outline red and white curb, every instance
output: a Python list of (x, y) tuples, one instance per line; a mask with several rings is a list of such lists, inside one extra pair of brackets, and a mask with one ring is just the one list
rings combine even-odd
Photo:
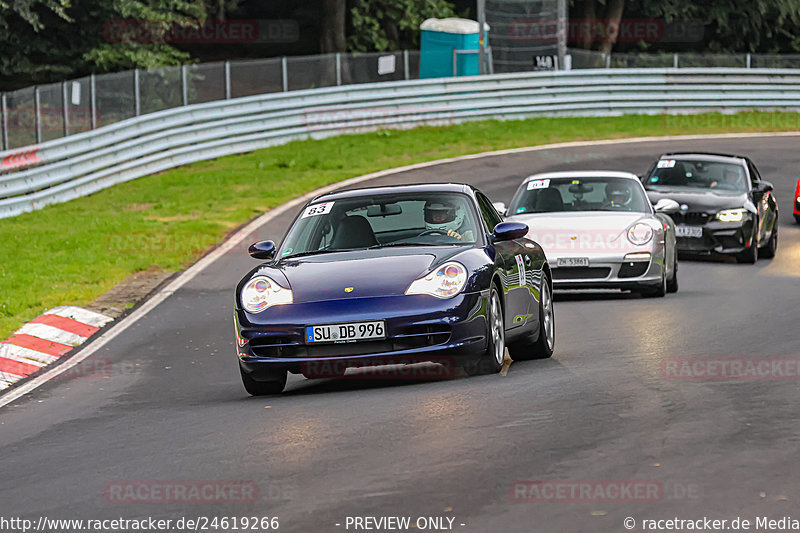
[(5, 341), (0, 342), (0, 390), (7, 388), (16, 382), (38, 371), (57, 360), (84, 342), (113, 318), (78, 307), (62, 306), (51, 309), (20, 328)]

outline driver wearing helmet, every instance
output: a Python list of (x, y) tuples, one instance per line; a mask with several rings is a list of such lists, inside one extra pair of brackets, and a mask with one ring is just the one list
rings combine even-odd
[(605, 191), (606, 197), (602, 207), (606, 208), (626, 208), (631, 199), (632, 195), (631, 189), (625, 183), (608, 183)]
[(460, 240), (465, 237), (468, 241), (474, 239), (472, 230), (467, 229), (465, 232), (462, 227), (466, 218), (463, 206), (441, 201), (426, 201), (424, 208), (424, 217), (426, 228), (426, 232), (439, 233)]

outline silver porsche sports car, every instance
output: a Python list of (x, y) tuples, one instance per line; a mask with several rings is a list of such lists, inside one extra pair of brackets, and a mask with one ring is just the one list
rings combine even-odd
[(638, 176), (624, 172), (597, 171), (574, 171), (537, 174), (526, 178), (517, 190), (506, 212), (507, 219), (526, 223), (530, 229), (528, 237), (541, 244), (551, 265), (554, 288), (559, 289), (578, 289), (591, 288), (632, 290), (647, 296), (661, 296), (678, 290), (676, 242), (674, 223), (668, 215), (679, 210), (677, 202), (665, 198), (652, 207)]

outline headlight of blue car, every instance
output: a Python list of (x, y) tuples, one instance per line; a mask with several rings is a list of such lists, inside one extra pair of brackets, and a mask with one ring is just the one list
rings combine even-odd
[(282, 287), (270, 277), (264, 276), (256, 276), (249, 281), (242, 290), (241, 296), (242, 304), (245, 310), (251, 313), (258, 313), (265, 310), (270, 307), (276, 305), (291, 304), (293, 301), (292, 291)]
[(406, 291), (406, 295), (419, 294), (426, 294), (445, 299), (451, 298), (458, 294), (466, 284), (467, 278), (467, 269), (460, 263), (451, 261), (446, 263), (435, 269), (425, 276), (414, 281)]

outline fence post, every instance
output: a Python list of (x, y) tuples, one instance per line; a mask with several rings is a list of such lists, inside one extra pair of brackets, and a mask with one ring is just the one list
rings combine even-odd
[(10, 149), (9, 145), (8, 134), (8, 129), (9, 125), (7, 103), (6, 93), (2, 93), (2, 95), (0, 98), (0, 109), (2, 112), (2, 139), (3, 149), (6, 150)]
[(612, 53), (608, 52), (605, 57), (605, 66), (608, 70), (611, 66), (611, 54)]
[(68, 109), (69, 103), (67, 86), (67, 82), (62, 82), (62, 103), (63, 119), (63, 123), (64, 137), (69, 136), (69, 116)]
[(749, 69), (751, 68), (751, 53), (747, 53), (746, 56), (746, 68)]
[(679, 57), (677, 53), (674, 53), (673, 56), (673, 68), (678, 68), (679, 64)]
[(181, 72), (182, 94), (182, 102), (183, 106), (188, 105), (188, 66), (184, 64), (185, 65), (181, 65)]
[[(458, 50), (454, 47), (452, 54), (452, 65), (453, 77), (457, 77), (457, 66)], [(479, 69), (479, 72), (483, 73), (483, 71)]]
[(283, 92), (288, 92), (288, 64), (287, 57), (283, 56), (281, 59), (282, 77), (282, 88)]
[(230, 65), (230, 61), (226, 60), (224, 64), (225, 86), (225, 99), (231, 99), (231, 88)]
[(134, 71), (134, 96), (135, 116), (140, 116), (141, 109), (140, 94), (140, 75), (139, 70), (137, 67)]
[(335, 56), (335, 60), (336, 82), (337, 87), (342, 85), (341, 58), (341, 53), (336, 51)]
[(403, 50), (403, 55), (404, 73), (404, 77), (405, 81), (410, 79), (409, 58), (409, 51), (407, 50)]
[(91, 129), (97, 129), (97, 124), (96, 91), (95, 75), (93, 72), (90, 76), (90, 98), (91, 120)]
[(35, 130), (36, 142), (37, 144), (41, 143), (42, 133), (41, 107), (40, 106), (40, 93), (38, 85), (34, 89), (34, 96), (35, 118)]

